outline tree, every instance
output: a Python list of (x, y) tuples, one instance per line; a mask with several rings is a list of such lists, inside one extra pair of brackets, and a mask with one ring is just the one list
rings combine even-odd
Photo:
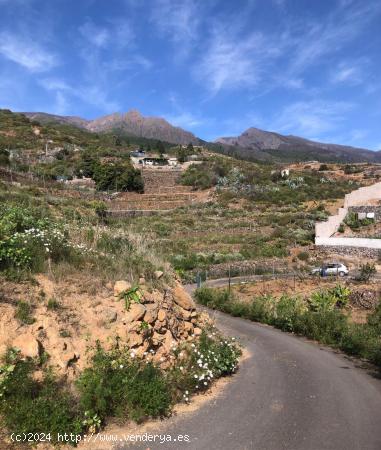
[(157, 141), (156, 148), (159, 154), (160, 158), (162, 158), (165, 151), (165, 147), (162, 141), (158, 140), (160, 141)]
[(191, 155), (194, 154), (194, 148), (192, 143), (190, 142), (188, 145), (186, 151), (187, 149), (187, 153), (189, 157)]

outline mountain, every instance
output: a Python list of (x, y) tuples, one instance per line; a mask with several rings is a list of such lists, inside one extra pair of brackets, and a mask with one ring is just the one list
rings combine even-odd
[(92, 120), (86, 120), (78, 117), (70, 116), (62, 116), (37, 112), (27, 112), (23, 113), (30, 119), (39, 121), (44, 124), (54, 122), (52, 123), (68, 124), (83, 128), (92, 132), (112, 132), (159, 140), (175, 144), (181, 144), (186, 145), (190, 143), (197, 145), (203, 142), (193, 134), (178, 127), (172, 125), (164, 119), (159, 117), (143, 117), (138, 110), (132, 110), (124, 114), (116, 113), (105, 116)]
[(301, 161), (316, 160), (324, 162), (381, 162), (381, 151), (375, 152), (366, 149), (334, 144), (330, 144), (318, 142), (291, 135), (285, 136), (278, 133), (266, 131), (252, 127), (243, 132), (240, 136), (234, 137), (223, 137), (219, 138), (214, 142), (221, 144), (226, 148), (226, 152), (231, 152), (233, 146), (236, 154), (245, 159), (250, 157), (252, 153), (256, 153), (261, 152), (272, 156), (275, 160), (282, 161)]

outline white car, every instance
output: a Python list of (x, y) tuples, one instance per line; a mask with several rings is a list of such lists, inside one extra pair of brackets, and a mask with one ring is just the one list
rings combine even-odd
[(334, 275), (337, 276), (337, 275), (342, 277), (348, 275), (349, 271), (347, 267), (344, 264), (340, 263), (327, 263), (329, 264), (325, 264), (318, 268), (313, 269), (311, 273), (314, 275), (318, 274), (322, 276)]

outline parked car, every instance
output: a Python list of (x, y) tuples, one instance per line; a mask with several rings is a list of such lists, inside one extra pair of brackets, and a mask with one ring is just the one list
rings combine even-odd
[(342, 277), (348, 275), (349, 271), (347, 267), (344, 264), (340, 263), (330, 263), (320, 266), (322, 267), (315, 268), (311, 271), (312, 275), (328, 276), (331, 275), (340, 276)]

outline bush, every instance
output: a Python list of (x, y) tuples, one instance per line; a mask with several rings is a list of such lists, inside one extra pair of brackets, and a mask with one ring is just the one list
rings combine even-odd
[[(3, 420), (8, 432), (27, 433), (51, 433), (52, 441), (55, 442), (57, 438), (57, 433), (80, 433), (82, 428), (74, 398), (57, 382), (52, 373), (46, 372), (42, 381), (38, 381), (33, 378), (33, 373), (36, 367), (32, 360), (20, 360), (15, 352), (8, 352), (7, 359), (4, 365), (0, 367), (0, 410)], [(4, 377), (4, 373), (11, 374)]]
[(338, 348), (348, 353), (368, 359), (372, 362), (381, 366), (381, 303), (375, 312), (369, 316), (367, 324), (355, 324), (349, 323), (347, 315), (339, 309), (347, 304), (350, 292), (347, 288), (338, 285), (330, 290), (318, 292), (312, 296), (308, 303), (296, 298), (284, 296), (277, 300), (270, 296), (255, 297), (251, 303), (245, 303), (238, 301), (230, 296), (227, 300), (224, 291), (218, 291), (208, 288), (203, 288), (196, 291), (196, 297), (199, 302), (205, 305), (234, 315), (272, 325), (286, 331), (290, 331)]
[(362, 264), (360, 268), (360, 272), (358, 276), (356, 277), (356, 281), (364, 282), (368, 282), (372, 276), (376, 273), (376, 269), (374, 264), (366, 263), (367, 264)]
[(110, 416), (129, 417), (135, 420), (140, 420), (147, 416), (155, 417), (166, 415), (169, 411), (171, 403), (170, 389), (161, 371), (150, 363), (145, 364), (136, 359), (132, 359), (127, 351), (115, 351), (107, 353), (99, 346), (92, 360), (92, 366), (84, 370), (77, 383), (81, 398), (81, 407), (91, 415), (97, 414), (101, 419)]
[(309, 258), (309, 253), (307, 252), (299, 252), (297, 255), (298, 259), (302, 261), (307, 261)]
[(18, 301), (17, 306), (15, 312), (15, 318), (19, 320), (22, 324), (29, 325), (34, 324), (35, 320), (32, 316), (33, 309), (31, 305), (29, 303), (22, 301)]
[(181, 399), (189, 400), (189, 394), (206, 390), (215, 378), (232, 374), (236, 369), (241, 351), (234, 339), (228, 339), (224, 337), (215, 329), (211, 327), (206, 330), (201, 334), (199, 342), (190, 344), (185, 344), (174, 350), (178, 363), (171, 371), (169, 375), (169, 381), (174, 390), (174, 395)]

